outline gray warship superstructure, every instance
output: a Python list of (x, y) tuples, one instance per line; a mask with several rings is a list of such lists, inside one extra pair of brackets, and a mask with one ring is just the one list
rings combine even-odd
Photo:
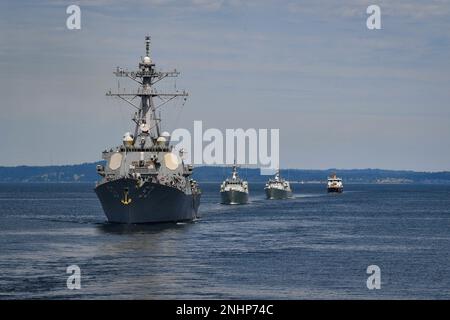
[(249, 194), (248, 183), (240, 178), (237, 173), (237, 167), (236, 162), (233, 166), (233, 169), (231, 178), (227, 179), (222, 183), (220, 188), (221, 200), (221, 204), (244, 204), (248, 203)]
[(277, 170), (274, 179), (270, 179), (266, 184), (264, 189), (266, 194), (267, 199), (287, 199), (292, 197), (292, 190), (289, 182), (281, 178), (279, 170)]
[[(97, 172), (102, 178), (97, 184), (95, 190), (109, 222), (120, 223), (148, 223), (188, 221), (197, 218), (201, 192), (196, 182), (191, 177), (193, 170), (193, 166), (184, 164), (182, 150), (176, 155), (170, 143), (170, 134), (166, 132), (160, 132), (160, 123), (161, 119), (156, 116), (156, 110), (163, 105), (178, 97), (186, 98), (188, 93), (179, 91), (168, 93), (159, 92), (154, 88), (154, 84), (168, 77), (175, 77), (179, 74), (176, 70), (168, 72), (157, 71), (153, 62), (150, 57), (150, 37), (146, 37), (146, 54), (139, 64), (139, 70), (130, 72), (119, 68), (113, 73), (119, 77), (126, 77), (138, 83), (139, 87), (137, 91), (128, 93), (122, 92), (113, 93), (109, 91), (106, 96), (114, 96), (120, 98), (137, 109), (132, 120), (135, 124), (134, 133), (127, 132), (123, 137), (122, 145), (103, 152), (102, 157), (107, 164), (97, 166)], [(154, 100), (155, 96), (162, 101), (156, 106)]]

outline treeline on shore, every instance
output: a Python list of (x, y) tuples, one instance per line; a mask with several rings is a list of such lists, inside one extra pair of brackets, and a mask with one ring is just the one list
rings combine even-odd
[[(346, 183), (435, 183), (450, 184), (450, 172), (421, 172), (401, 170), (365, 169), (332, 169), (322, 170), (300, 169), (282, 169), (281, 174), (284, 178), (294, 182), (317, 183), (326, 181), (327, 177), (335, 172), (339, 177), (343, 178)], [(96, 172), (96, 164), (103, 164), (101, 162), (72, 165), (48, 166), (32, 166), (0, 167), (0, 182), (92, 182), (97, 181), (99, 177)], [(230, 175), (231, 171), (230, 167), (216, 166), (197, 166), (194, 171), (194, 179), (200, 182), (217, 182), (221, 181)], [(240, 176), (251, 182), (265, 182), (269, 177), (265, 175), (261, 175), (260, 169), (240, 167), (239, 172)]]

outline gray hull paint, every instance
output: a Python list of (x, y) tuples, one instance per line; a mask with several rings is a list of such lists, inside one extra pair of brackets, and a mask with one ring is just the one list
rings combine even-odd
[[(177, 189), (160, 184), (146, 183), (138, 188), (136, 180), (124, 178), (104, 183), (98, 186), (95, 190), (109, 222), (133, 224), (134, 223), (150, 223), (173, 222), (194, 220), (198, 217), (197, 213), (200, 202), (200, 194), (196, 195), (188, 195)], [(123, 204), (122, 200), (126, 199), (125, 194), (126, 189), (128, 192), (127, 199), (132, 201), (128, 204)]]
[(265, 189), (267, 199), (287, 199), (292, 197), (292, 192), (287, 190), (282, 190), (274, 188), (268, 188), (270, 189)]
[(221, 192), (221, 203), (224, 204), (244, 204), (248, 203), (248, 193), (243, 192), (239, 191), (229, 190), (231, 191), (225, 191)]

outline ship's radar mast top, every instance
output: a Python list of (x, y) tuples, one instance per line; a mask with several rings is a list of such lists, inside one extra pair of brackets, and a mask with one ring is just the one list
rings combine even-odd
[[(139, 87), (136, 91), (128, 92), (124, 91), (112, 93), (110, 89), (106, 96), (114, 96), (123, 100), (132, 106), (137, 110), (133, 119), (136, 125), (135, 128), (133, 146), (138, 142), (141, 148), (149, 147), (156, 144), (157, 140), (160, 136), (160, 117), (156, 117), (156, 110), (178, 97), (183, 97), (185, 101), (188, 95), (186, 91), (164, 92), (160, 92), (153, 87), (157, 83), (162, 80), (169, 77), (176, 77), (180, 74), (176, 69), (172, 71), (157, 71), (153, 62), (150, 57), (150, 36), (146, 36), (145, 41), (146, 55), (139, 63), (139, 69), (136, 71), (129, 71), (118, 67), (114, 73), (118, 77), (126, 77), (138, 83)], [(156, 106), (153, 100), (156, 96), (161, 102)], [(136, 97), (140, 98), (140, 103), (135, 100)]]
[(232, 180), (237, 180), (238, 177), (237, 172), (237, 164), (235, 159), (234, 162), (232, 172)]
[(146, 57), (150, 57), (150, 36), (146, 36), (145, 38), (146, 46)]

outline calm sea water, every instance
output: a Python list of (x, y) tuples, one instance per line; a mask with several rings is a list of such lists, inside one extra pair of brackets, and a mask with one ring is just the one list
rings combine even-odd
[[(323, 185), (294, 185), (295, 199), (281, 201), (265, 200), (261, 184), (250, 184), (251, 203), (243, 206), (225, 206), (219, 204), (218, 184), (203, 184), (202, 219), (193, 223), (143, 226), (108, 225), (91, 184), (0, 184), (0, 298), (86, 298), (165, 299), (169, 298), (218, 299), (222, 298), (263, 299), (321, 299), (378, 298), (450, 299), (450, 186), (430, 185), (346, 185), (345, 194), (326, 194)], [(81, 289), (73, 291), (66, 288), (66, 267), (74, 264), (81, 268)], [(373, 263), (381, 268), (381, 290), (368, 290), (366, 268)]]

